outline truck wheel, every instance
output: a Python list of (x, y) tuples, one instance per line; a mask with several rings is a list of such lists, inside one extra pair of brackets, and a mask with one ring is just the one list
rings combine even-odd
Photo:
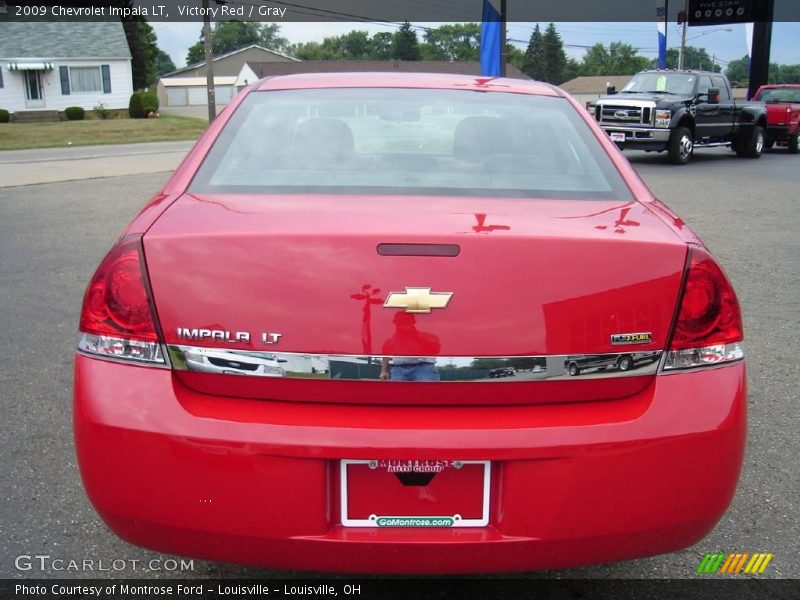
[(765, 137), (763, 128), (759, 126), (754, 126), (750, 138), (746, 140), (740, 140), (737, 144), (737, 154), (739, 157), (754, 158), (759, 158), (763, 150)]
[(788, 143), (788, 149), (790, 153), (795, 154), (800, 153), (800, 131), (789, 138)]
[(628, 371), (633, 365), (633, 359), (629, 356), (624, 356), (620, 358), (618, 363), (618, 367), (620, 371)]
[(668, 144), (668, 160), (672, 163), (678, 165), (684, 165), (688, 163), (693, 153), (693, 140), (691, 130), (685, 127), (680, 127), (673, 131)]
[(575, 363), (571, 363), (569, 366), (568, 371), (570, 376), (576, 376), (580, 374), (580, 369)]

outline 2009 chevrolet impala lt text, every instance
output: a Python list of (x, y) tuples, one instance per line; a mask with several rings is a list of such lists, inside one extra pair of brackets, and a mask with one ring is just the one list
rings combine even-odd
[(114, 533), (135, 544), (175, 554), (270, 567), (344, 572), (429, 573), (520, 571), (613, 561), (672, 551), (698, 542), (714, 527), (732, 499), (742, 462), (747, 423), (742, 320), (734, 291), (716, 260), (684, 222), (653, 196), (604, 132), (574, 100), (548, 84), (500, 78), (362, 73), (288, 76), (260, 80), (238, 95), (202, 137), (164, 188), (141, 210), (101, 263), (84, 296), (75, 369), (74, 422), (79, 467), (90, 501)]

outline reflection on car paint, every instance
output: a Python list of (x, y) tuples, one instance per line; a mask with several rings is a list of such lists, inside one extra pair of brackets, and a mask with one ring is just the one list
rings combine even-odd
[[(558, 355), (499, 357), (447, 357), (424, 355), (418, 357), (420, 362), (430, 362), (435, 368), (442, 383), (479, 381), (492, 382), (535, 381), (562, 379), (578, 376), (589, 378), (604, 378), (655, 374), (663, 351), (582, 355)], [(379, 380), (383, 359), (392, 362), (393, 357), (385, 355), (348, 355), (292, 353), (288, 352), (220, 351), (213, 349), (169, 344), (168, 348), (174, 369), (186, 371), (198, 371), (228, 375), (249, 375), (304, 379), (354, 380)], [(427, 347), (425, 339), (419, 342)]]

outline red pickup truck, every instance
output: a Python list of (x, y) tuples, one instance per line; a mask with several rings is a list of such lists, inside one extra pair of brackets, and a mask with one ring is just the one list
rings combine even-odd
[(775, 143), (782, 145), (786, 144), (791, 153), (796, 154), (800, 152), (799, 142), (800, 132), (800, 84), (776, 84), (759, 87), (753, 100), (766, 102), (768, 115), (765, 149), (771, 148)]

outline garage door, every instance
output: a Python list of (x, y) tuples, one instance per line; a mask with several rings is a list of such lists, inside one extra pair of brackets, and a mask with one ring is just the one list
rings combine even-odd
[(217, 104), (226, 104), (231, 101), (233, 88), (232, 86), (215, 86), (215, 99)]
[(174, 87), (170, 88), (167, 88), (167, 100), (169, 106), (185, 106), (187, 103), (187, 88), (183, 87)]
[(203, 105), (207, 104), (207, 91), (206, 87), (195, 86), (197, 87), (188, 87), (188, 99), (190, 105)]

